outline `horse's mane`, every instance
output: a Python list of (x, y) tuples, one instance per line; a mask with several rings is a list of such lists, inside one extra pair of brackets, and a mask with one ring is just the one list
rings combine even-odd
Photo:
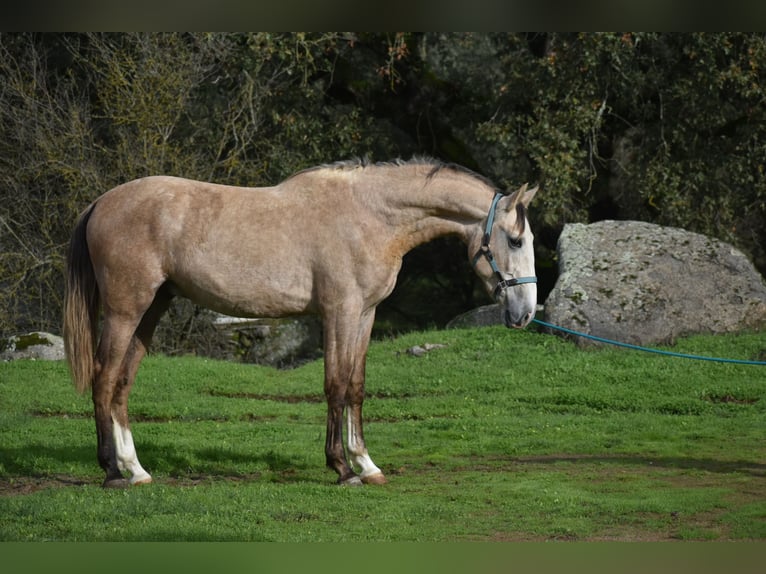
[(466, 167), (456, 163), (448, 162), (443, 162), (436, 160), (433, 161), (434, 166), (430, 173), (427, 175), (427, 179), (431, 179), (439, 172), (443, 170), (450, 170), (467, 175), (483, 183), (494, 191), (506, 194), (506, 192), (499, 189), (489, 178), (478, 173)]
[[(314, 166), (298, 172), (288, 179), (307, 173), (322, 170), (340, 170), (344, 171), (374, 167), (379, 167), (430, 166), (431, 170), (426, 175), (425, 179), (428, 183), (440, 172), (447, 170), (466, 175), (475, 179), (488, 187), (496, 193), (508, 195), (508, 191), (500, 189), (488, 178), (468, 168), (456, 163), (446, 162), (427, 156), (413, 156), (410, 160), (397, 159), (381, 162), (372, 162), (365, 156)], [(516, 206), (518, 224), (520, 228), (520, 233), (524, 233), (527, 214), (526, 206), (520, 201)]]
[(501, 190), (488, 178), (468, 168), (456, 163), (446, 162), (427, 156), (414, 156), (407, 161), (399, 158), (389, 161), (373, 162), (366, 156), (322, 164), (302, 170), (287, 178), (291, 179), (299, 175), (320, 170), (348, 170), (363, 169), (369, 167), (399, 167), (416, 165), (417, 166), (431, 166), (431, 170), (426, 176), (426, 180), (430, 182), (440, 171), (449, 170), (467, 175), (481, 182), (496, 192), (507, 194), (507, 192)]

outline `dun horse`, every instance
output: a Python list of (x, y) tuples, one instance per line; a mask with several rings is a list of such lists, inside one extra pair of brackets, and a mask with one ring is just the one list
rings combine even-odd
[[(344, 162), (307, 169), (270, 188), (241, 188), (163, 176), (149, 177), (128, 182), (103, 194), (82, 213), (74, 229), (68, 253), (64, 321), (66, 351), (74, 383), (82, 393), (91, 387), (96, 421), (98, 462), (106, 474), (103, 487), (117, 487), (150, 482), (152, 476), (139, 464), (128, 419), (128, 396), (158, 321), (174, 296), (185, 296), (197, 304), (231, 316), (264, 317), (317, 314), (323, 319), (324, 361), (324, 391), (327, 403), (326, 460), (342, 484), (383, 483), (387, 480), (368, 454), (362, 428), (366, 357), (376, 306), (392, 292), (404, 255), (419, 244), (451, 233), (465, 242), (477, 275), (500, 304), (506, 326), (522, 328), (532, 319), (536, 303), (533, 242), (525, 211), (537, 189), (522, 188), (508, 195), (498, 191), (488, 180), (462, 167), (424, 160), (375, 164)], [(104, 319), (98, 338), (100, 310)]]

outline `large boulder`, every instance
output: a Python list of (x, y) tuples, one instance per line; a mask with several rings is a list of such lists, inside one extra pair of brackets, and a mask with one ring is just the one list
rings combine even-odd
[[(501, 325), (505, 325), (504, 318), (504, 307), (500, 304), (489, 304), (469, 310), (455, 317), (446, 324), (445, 329), (463, 329)], [(542, 317), (543, 305), (537, 305), (536, 313), (536, 317)]]
[(503, 317), (503, 311), (500, 305), (496, 304), (489, 304), (468, 311), (457, 316), (448, 322), (446, 326), (447, 329), (454, 329), (482, 327), (504, 324)]
[(0, 342), (0, 360), (5, 361), (20, 359), (47, 360), (61, 360), (65, 359), (64, 345), (62, 337), (48, 333), (42, 332), (32, 332), (27, 334), (12, 336), (5, 340)]
[[(766, 327), (766, 282), (744, 255), (730, 245), (712, 238), (680, 229), (633, 221), (602, 221), (591, 224), (570, 224), (565, 226), (558, 243), (559, 275), (556, 285), (545, 302), (545, 318), (547, 322), (597, 336), (640, 345), (672, 343), (677, 337), (697, 333), (725, 333)], [(589, 340), (578, 338), (579, 344), (590, 344)]]
[(322, 324), (318, 318), (309, 316), (278, 319), (258, 319), (238, 318), (220, 315), (212, 322), (216, 331), (215, 352), (211, 353), (213, 357), (283, 368), (292, 368), (322, 356)]

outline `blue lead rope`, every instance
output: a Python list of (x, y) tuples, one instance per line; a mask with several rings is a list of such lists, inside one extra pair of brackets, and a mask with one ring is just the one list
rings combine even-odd
[(572, 335), (616, 346), (647, 352), (668, 356), (698, 360), (748, 365), (755, 365), (766, 366), (766, 361), (744, 360), (720, 358), (689, 354), (685, 354), (644, 347), (621, 342), (579, 332), (573, 330), (548, 323), (534, 318), (532, 321), (538, 325), (563, 332)]

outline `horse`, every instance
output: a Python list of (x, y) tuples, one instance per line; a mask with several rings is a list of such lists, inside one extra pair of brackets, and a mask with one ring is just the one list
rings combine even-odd
[(81, 213), (75, 225), (66, 256), (63, 331), (66, 355), (74, 385), (82, 394), (91, 389), (97, 435), (97, 461), (106, 474), (102, 486), (120, 488), (153, 481), (138, 459), (128, 418), (128, 396), (159, 320), (175, 296), (186, 297), (199, 306), (236, 317), (277, 317), (318, 314), (323, 322), (324, 390), (327, 406), (325, 458), (343, 485), (380, 484), (388, 482), (366, 449), (362, 423), (366, 357), (377, 305), (392, 292), (405, 254), (419, 245), (449, 233), (462, 239), (476, 273), (499, 306), (506, 326), (523, 329), (532, 319), (536, 308), (533, 237), (527, 218), (527, 208), (538, 188), (524, 185), (512, 193), (501, 191), (490, 180), (462, 166), (425, 158), (377, 163), (353, 160), (321, 165), (300, 171), (271, 187), (236, 187), (168, 176), (150, 176), (124, 183), (102, 194)]

